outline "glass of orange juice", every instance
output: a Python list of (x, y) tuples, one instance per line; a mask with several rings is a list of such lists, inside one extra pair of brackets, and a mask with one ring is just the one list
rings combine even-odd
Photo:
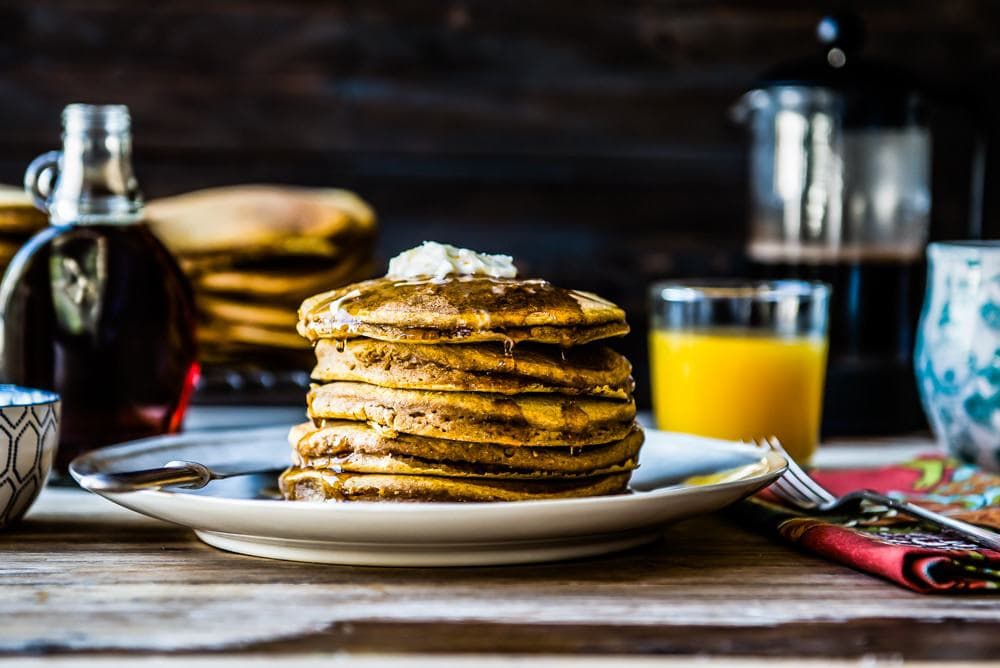
[(776, 435), (788, 452), (800, 463), (808, 463), (818, 443), (827, 350), (827, 333), (829, 286), (822, 283), (791, 280), (753, 283), (733, 281), (667, 282), (654, 284), (651, 289), (652, 325), (649, 340), (654, 413), (660, 429), (742, 441)]

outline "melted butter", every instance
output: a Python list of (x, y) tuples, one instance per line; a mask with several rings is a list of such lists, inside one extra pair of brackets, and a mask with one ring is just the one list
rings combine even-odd
[(592, 293), (586, 293), (575, 290), (569, 290), (568, 294), (580, 304), (585, 304), (589, 302), (596, 302), (613, 308), (617, 308), (615, 304), (610, 301)]
[(360, 289), (354, 289), (331, 301), (328, 306), (328, 309), (335, 322), (339, 324), (351, 325), (356, 324), (356, 320), (348, 311), (343, 308), (345, 304), (361, 296), (362, 294)]

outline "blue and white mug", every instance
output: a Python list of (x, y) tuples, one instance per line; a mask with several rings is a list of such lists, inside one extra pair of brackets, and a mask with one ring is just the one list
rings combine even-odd
[(918, 331), (915, 355), (916, 374), (925, 411), (939, 442), (958, 459), (994, 470), (1000, 470), (1000, 241), (930, 243), (928, 250), (928, 285)]

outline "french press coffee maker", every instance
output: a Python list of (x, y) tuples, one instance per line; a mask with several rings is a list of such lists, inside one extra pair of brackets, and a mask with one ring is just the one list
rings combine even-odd
[(923, 256), (931, 220), (931, 137), (926, 98), (910, 78), (897, 69), (862, 57), (863, 30), (860, 22), (849, 17), (825, 17), (816, 28), (819, 43), (816, 55), (774, 67), (733, 107), (734, 116), (749, 128), (751, 139), (749, 151), (750, 207), (747, 252), (755, 274), (764, 277), (791, 277), (825, 281), (832, 285), (829, 361), (824, 410), (825, 433), (892, 433), (920, 428), (924, 423), (912, 370), (912, 345), (924, 281)]

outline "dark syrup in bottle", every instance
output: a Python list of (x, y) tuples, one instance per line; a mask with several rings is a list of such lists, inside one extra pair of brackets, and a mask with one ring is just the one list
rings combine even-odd
[(0, 376), (4, 382), (53, 390), (62, 395), (61, 433), (55, 468), (63, 473), (74, 456), (100, 446), (178, 430), (198, 374), (191, 291), (174, 259), (141, 220), (141, 201), (131, 171), (128, 115), (126, 108), (71, 105), (64, 114), (64, 150), (41, 167), (30, 168), (26, 183), (35, 187), (40, 170), (58, 169), (51, 193), (40, 192), (42, 204), (49, 211), (54, 225), (36, 235), (16, 256), (0, 284)]

